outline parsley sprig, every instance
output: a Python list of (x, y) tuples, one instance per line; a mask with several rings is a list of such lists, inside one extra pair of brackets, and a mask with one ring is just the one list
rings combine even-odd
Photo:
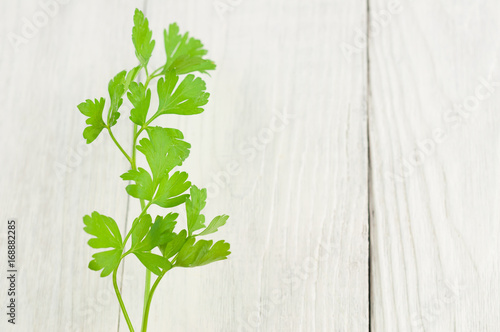
[[(134, 220), (130, 229), (123, 237), (114, 219), (96, 212), (84, 216), (85, 231), (93, 237), (88, 242), (90, 247), (101, 250), (93, 255), (89, 265), (90, 270), (101, 271), (100, 276), (105, 277), (111, 275), (117, 298), (130, 331), (134, 330), (118, 287), (117, 272), (123, 259), (132, 253), (146, 268), (143, 315), (141, 331), (146, 331), (152, 298), (159, 283), (168, 271), (175, 267), (195, 267), (226, 259), (230, 253), (230, 245), (223, 240), (216, 242), (197, 238), (217, 232), (226, 222), (228, 215), (217, 215), (207, 226), (202, 211), (206, 203), (207, 191), (190, 183), (187, 172), (176, 170), (189, 155), (191, 145), (185, 141), (181, 130), (151, 125), (155, 119), (165, 114), (192, 115), (201, 113), (209, 98), (204, 80), (194, 74), (204, 74), (216, 68), (214, 62), (205, 58), (207, 52), (200, 41), (180, 32), (176, 23), (172, 24), (163, 32), (166, 57), (165, 64), (149, 73), (148, 64), (156, 44), (147, 19), (141, 11), (136, 8), (132, 33), (132, 39), (139, 65), (129, 70), (122, 71), (110, 80), (108, 87), (109, 98), (89, 99), (77, 106), (80, 111), (87, 118), (83, 136), (88, 144), (93, 143), (105, 128), (112, 140), (130, 164), (130, 170), (121, 175), (122, 179), (131, 183), (126, 187), (127, 193), (140, 201), (141, 213)], [(132, 149), (128, 154), (113, 134), (113, 129), (120, 117), (120, 109), (126, 96), (133, 106), (129, 117), (133, 125)], [(182, 219), (177, 212), (153, 218), (147, 211), (152, 204), (166, 209), (185, 204), (186, 228), (176, 232), (177, 223)], [(152, 93), (150, 85), (157, 78), (156, 90), (159, 102), (157, 110), (150, 111)], [(137, 165), (137, 151), (143, 154), (147, 162), (147, 169)], [(145, 82), (135, 81), (143, 70), (145, 75)], [(157, 275), (151, 287), (151, 274)], [(107, 117), (102, 118), (107, 103)]]

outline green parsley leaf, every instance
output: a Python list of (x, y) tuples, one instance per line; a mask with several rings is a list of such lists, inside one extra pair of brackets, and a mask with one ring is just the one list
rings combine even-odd
[(121, 259), (122, 249), (114, 249), (108, 251), (100, 252), (93, 255), (94, 260), (91, 261), (88, 266), (91, 270), (98, 271), (102, 269), (100, 276), (105, 277), (109, 275), (119, 264)]
[(129, 88), (130, 90), (127, 95), (130, 101), (134, 107), (131, 111), (131, 115), (130, 117), (131, 121), (140, 126), (144, 126), (146, 122), (147, 113), (149, 109), (151, 98), (151, 90), (145, 88), (144, 84), (140, 83), (132, 82)]
[(152, 32), (149, 28), (149, 24), (142, 11), (136, 8), (134, 16), (134, 26), (132, 32), (132, 38), (134, 46), (136, 51), (136, 55), (142, 66), (146, 67), (152, 54), (156, 42), (152, 38)]
[(183, 230), (177, 234), (173, 232), (174, 236), (167, 244), (159, 246), (160, 250), (165, 258), (169, 259), (170, 258), (177, 254), (179, 251), (183, 246), (187, 239), (187, 234), (186, 230)]
[(168, 213), (165, 217), (157, 216), (154, 223), (144, 239), (140, 244), (135, 247), (135, 250), (140, 251), (149, 251), (158, 246), (162, 246), (166, 244), (176, 237), (176, 235), (173, 231), (176, 224), (177, 213)]
[(134, 252), (134, 254), (141, 262), (147, 269), (159, 276), (164, 272), (162, 271), (171, 270), (172, 266), (168, 259), (159, 255), (148, 252)]
[(110, 127), (115, 125), (120, 115), (118, 111), (123, 102), (122, 96), (127, 90), (130, 83), (136, 76), (141, 67), (137, 66), (127, 73), (127, 71), (123, 71), (117, 74), (108, 84), (108, 90), (111, 103), (108, 111), (107, 124), (103, 121), (102, 115), (105, 103), (104, 97), (98, 101), (97, 99), (93, 102), (89, 99), (77, 106), (81, 113), (89, 117), (85, 122), (90, 125), (84, 129), (83, 135), (88, 144), (94, 141), (98, 137), (102, 130), (109, 125)]
[(207, 70), (213, 70), (216, 66), (214, 62), (208, 59), (204, 59), (203, 56), (207, 54), (207, 50), (203, 49), (203, 45), (200, 40), (193, 38), (189, 38), (189, 34), (180, 35), (178, 25), (174, 23), (169, 26), (168, 31), (164, 29), (164, 38), (165, 50), (167, 57), (167, 61), (165, 66), (164, 73), (174, 70), (179, 75), (197, 71), (201, 73), (206, 73)]
[(148, 214), (147, 217), (143, 217), (144, 221), (140, 220), (134, 232), (137, 238), (132, 243), (132, 253), (141, 261), (144, 266), (154, 273), (158, 275), (162, 274), (162, 270), (169, 270), (172, 266), (168, 259), (162, 256), (157, 255), (150, 252), (151, 250), (160, 245), (165, 245), (177, 236), (172, 232), (176, 224), (177, 213), (171, 213), (164, 217), (158, 216), (155, 221), (155, 222), (151, 227), (151, 218)]
[(91, 238), (88, 242), (89, 246), (93, 248), (106, 248), (111, 247), (119, 249), (123, 248), (122, 247), (122, 240), (120, 232), (118, 227), (115, 221), (111, 218), (100, 214), (94, 211), (91, 216), (88, 215), (84, 216), (83, 220), (85, 225), (84, 231), (91, 235), (95, 236), (95, 238)]
[(190, 237), (185, 243), (175, 259), (175, 266), (188, 267), (202, 266), (220, 260), (225, 260), (230, 253), (229, 249), (231, 245), (222, 240), (217, 242), (212, 246), (213, 240), (200, 240), (195, 243), (195, 237)]
[(138, 168), (138, 170), (130, 170), (120, 176), (124, 180), (130, 180), (135, 181), (135, 184), (131, 184), (126, 187), (126, 190), (129, 195), (136, 198), (151, 201), (155, 192), (156, 188), (154, 184), (150, 174), (146, 170), (142, 168)]
[(84, 216), (84, 231), (91, 235), (96, 236), (88, 241), (89, 246), (96, 249), (103, 248), (115, 248), (111, 250), (97, 253), (92, 256), (94, 259), (89, 264), (89, 268), (95, 271), (103, 270), (100, 277), (104, 277), (110, 274), (120, 262), (122, 250), (122, 238), (118, 227), (116, 223), (112, 218), (102, 215), (97, 212), (93, 212), (91, 216), (88, 215)]
[(94, 141), (98, 137), (101, 132), (106, 126), (102, 118), (103, 109), (104, 109), (105, 102), (104, 98), (100, 98), (100, 100), (95, 99), (94, 101), (88, 99), (84, 102), (80, 103), (77, 107), (82, 114), (88, 117), (86, 124), (90, 125), (86, 127), (83, 132), (83, 136), (86, 140), (88, 144)]
[(190, 198), (186, 200), (186, 204), (187, 224), (190, 237), (194, 231), (204, 228), (205, 216), (200, 211), (206, 206), (207, 190), (205, 189), (200, 189), (194, 185), (190, 189)]
[(139, 65), (135, 67), (128, 72), (126, 77), (124, 87), (126, 88), (123, 90), (127, 91), (132, 81), (134, 80), (141, 69), (143, 65)]
[(160, 183), (156, 194), (154, 198), (153, 203), (165, 208), (173, 207), (184, 203), (189, 196), (188, 194), (184, 195), (180, 195), (183, 193), (191, 186), (191, 182), (187, 181), (188, 175), (186, 172), (179, 172), (179, 171), (169, 176), (165, 176)]
[(175, 167), (182, 165), (182, 163), (189, 155), (190, 144), (182, 140), (184, 138), (182, 132), (176, 129), (156, 127), (148, 127), (147, 131), (149, 138), (144, 138), (140, 140), (137, 150), (144, 154), (147, 160), (153, 175), (153, 182), (157, 185), (163, 177)]
[(137, 221), (133, 221), (138, 223), (134, 230), (132, 234), (132, 246), (133, 248), (137, 246), (144, 238), (148, 232), (151, 227), (152, 223), (152, 219), (150, 215), (149, 214), (145, 214)]
[(208, 227), (198, 234), (197, 235), (201, 236), (206, 235), (217, 232), (218, 228), (223, 226), (226, 222), (229, 217), (228, 215), (219, 215), (221, 216), (216, 216), (211, 222)]
[(166, 72), (165, 79), (159, 78), (157, 85), (157, 90), (159, 98), (159, 106), (157, 111), (153, 117), (154, 118), (164, 114), (192, 115), (202, 113), (203, 109), (202, 106), (208, 103), (209, 93), (205, 92), (206, 88), (206, 84), (202, 79), (191, 74), (187, 75), (177, 87), (177, 84), (180, 78), (173, 72)]
[(125, 92), (125, 88), (126, 76), (127, 72), (124, 70), (116, 75), (108, 84), (108, 89), (111, 101), (110, 106), (108, 113), (108, 118), (107, 122), (110, 127), (115, 125), (120, 115), (118, 111), (123, 102), (122, 96)]

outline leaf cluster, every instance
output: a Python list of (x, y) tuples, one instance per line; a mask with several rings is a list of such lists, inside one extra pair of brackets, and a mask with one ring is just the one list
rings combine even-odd
[[(77, 106), (79, 110), (87, 118), (83, 136), (88, 143), (95, 141), (104, 129), (108, 130), (111, 137), (130, 162), (130, 169), (121, 175), (122, 179), (129, 182), (125, 189), (129, 195), (141, 201), (142, 212), (134, 221), (128, 233), (123, 238), (116, 222), (110, 217), (94, 212), (84, 217), (85, 231), (93, 237), (87, 243), (94, 249), (107, 249), (94, 254), (88, 268), (101, 272), (101, 278), (110, 275), (127, 255), (132, 254), (152, 273), (161, 276), (174, 267), (195, 267), (226, 259), (230, 253), (230, 245), (223, 240), (216, 242), (198, 238), (217, 232), (227, 221), (228, 215), (215, 216), (207, 226), (202, 211), (206, 205), (207, 191), (199, 188), (190, 182), (186, 172), (177, 170), (189, 156), (191, 145), (185, 141), (183, 133), (178, 129), (156, 126), (151, 123), (160, 116), (168, 114), (191, 115), (202, 113), (209, 97), (204, 80), (195, 74), (204, 74), (216, 68), (214, 62), (205, 57), (207, 52), (199, 40), (179, 32), (177, 24), (171, 24), (163, 35), (166, 58), (164, 64), (152, 72), (148, 71), (148, 65), (156, 44), (147, 19), (140, 10), (135, 10), (132, 40), (139, 65), (129, 70), (122, 70), (110, 80), (108, 87), (109, 98), (88, 99)], [(130, 154), (126, 153), (113, 135), (112, 130), (120, 118), (121, 107), (126, 96), (132, 105), (129, 118), (134, 129), (133, 148)], [(185, 204), (185, 220), (177, 213), (170, 212), (153, 218), (147, 211), (152, 204), (166, 209)], [(148, 84), (157, 78), (156, 90), (159, 108), (151, 110), (152, 92)], [(136, 166), (136, 151), (142, 154), (147, 162), (147, 166), (141, 167)], [(146, 82), (136, 82), (138, 75), (143, 70), (145, 74)], [(179, 223), (185, 223), (185, 229), (176, 230)], [(107, 103), (107, 116), (103, 114)]]

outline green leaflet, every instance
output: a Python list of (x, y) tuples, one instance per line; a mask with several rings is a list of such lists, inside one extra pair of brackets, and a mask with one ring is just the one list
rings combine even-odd
[(91, 256), (95, 259), (91, 261), (88, 266), (91, 270), (98, 271), (102, 269), (100, 276), (105, 277), (112, 273), (113, 270), (117, 268), (120, 262), (122, 250), (120, 249), (114, 249), (108, 251), (100, 252)]
[(131, 180), (135, 182), (135, 184), (131, 184), (126, 187), (127, 193), (133, 197), (149, 201), (155, 204), (165, 208), (173, 207), (184, 203), (189, 195), (180, 195), (183, 193), (191, 186), (191, 182), (187, 181), (188, 175), (186, 172), (176, 172), (169, 176), (167, 172), (162, 178), (159, 184), (155, 184), (152, 179), (150, 174), (145, 170), (141, 168), (137, 170), (131, 170), (121, 175), (122, 179), (127, 180)]
[(218, 228), (223, 226), (226, 222), (229, 217), (228, 215), (219, 215), (221, 216), (216, 216), (211, 222), (207, 228), (197, 235), (201, 236), (206, 235), (217, 232)]
[(100, 277), (104, 277), (110, 274), (118, 265), (121, 257), (122, 247), (122, 238), (118, 227), (116, 223), (112, 218), (102, 215), (97, 212), (93, 212), (91, 216), (87, 215), (83, 217), (85, 226), (84, 231), (95, 237), (90, 239), (88, 242), (89, 246), (96, 249), (105, 248), (115, 248), (111, 250), (97, 253), (92, 256), (94, 259), (89, 264), (89, 268), (96, 271), (103, 270)]
[(134, 46), (136, 51), (136, 55), (141, 64), (145, 67), (148, 63), (153, 51), (156, 42), (152, 38), (152, 32), (149, 28), (149, 24), (147, 19), (142, 12), (136, 8), (134, 16), (134, 26), (132, 32), (132, 38)]
[(131, 82), (136, 76), (141, 67), (142, 66), (138, 66), (127, 72), (128, 71), (123, 71), (117, 74), (108, 84), (108, 90), (110, 97), (110, 105), (106, 121), (106, 124), (103, 120), (103, 112), (105, 104), (105, 99), (103, 98), (92, 100), (88, 99), (77, 106), (81, 113), (88, 117), (89, 117), (85, 122), (90, 125), (84, 129), (83, 136), (87, 141), (87, 144), (91, 143), (98, 137), (102, 130), (108, 126), (111, 127), (115, 125), (120, 115), (118, 111), (123, 102), (122, 97), (127, 90)]
[(94, 101), (88, 99), (84, 102), (80, 103), (77, 107), (82, 114), (88, 117), (86, 124), (90, 125), (86, 127), (83, 132), (83, 136), (86, 140), (88, 144), (94, 141), (98, 137), (101, 132), (106, 126), (102, 118), (103, 109), (104, 109), (105, 102), (104, 98), (100, 98), (100, 100), (95, 99)]
[(144, 214), (139, 220), (133, 221), (138, 223), (132, 235), (132, 248), (136, 248), (148, 233), (151, 227), (152, 223), (152, 219), (150, 215), (148, 214)]
[(138, 65), (129, 71), (127, 74), (124, 85), (124, 91), (126, 92), (129, 88), (129, 87), (132, 82), (136, 77), (139, 72), (142, 68), (142, 65)]
[(96, 236), (88, 241), (89, 245), (94, 248), (106, 248), (110, 247), (117, 248), (122, 248), (122, 240), (120, 232), (118, 227), (116, 223), (112, 218), (102, 215), (97, 212), (93, 212), (91, 216), (87, 215), (83, 218), (85, 226), (84, 231), (91, 235)]
[(120, 113), (118, 111), (123, 102), (122, 96), (125, 92), (125, 88), (126, 76), (127, 72), (124, 70), (116, 75), (108, 84), (108, 90), (110, 97), (110, 107), (108, 112), (108, 116), (107, 123), (110, 127), (114, 126), (117, 122), (118, 118), (120, 117)]
[(130, 120), (141, 127), (145, 125), (146, 121), (147, 113), (150, 105), (151, 97), (151, 90), (145, 88), (144, 84), (140, 83), (132, 82), (130, 85), (130, 92), (127, 93), (128, 98), (134, 107), (131, 112)]
[(186, 172), (176, 172), (170, 176), (167, 176), (163, 178), (159, 185), (158, 190), (154, 198), (153, 203), (165, 208), (173, 207), (181, 204), (185, 202), (189, 195), (180, 195), (183, 193), (191, 186), (191, 182), (187, 181), (188, 175)]
[(138, 252), (134, 251), (134, 255), (138, 258), (145, 267), (158, 276), (162, 274), (162, 270), (168, 270), (172, 268), (172, 265), (169, 260), (159, 255), (148, 252)]
[(227, 259), (227, 257), (230, 253), (230, 245), (226, 242), (222, 240), (217, 242), (212, 246), (213, 241), (200, 240), (195, 243), (195, 237), (189, 237), (176, 257), (175, 266), (188, 267), (202, 266), (217, 261)]
[(210, 223), (207, 228), (205, 225), (205, 216), (201, 212), (206, 204), (207, 193), (206, 189), (200, 189), (194, 185), (192, 185), (190, 191), (190, 198), (186, 200), (186, 209), (188, 230), (190, 236), (197, 230), (205, 228), (203, 231), (195, 236), (202, 236), (210, 234), (217, 232), (218, 228), (224, 226), (229, 216), (225, 215), (216, 216)]
[(151, 201), (155, 192), (156, 187), (153, 183), (151, 176), (146, 170), (142, 168), (138, 168), (138, 170), (130, 170), (120, 176), (124, 180), (130, 180), (135, 182), (135, 184), (131, 184), (126, 187), (126, 190), (129, 195), (136, 198)]
[(194, 185), (190, 188), (190, 198), (186, 200), (186, 208), (187, 220), (188, 232), (191, 237), (194, 231), (204, 228), (205, 216), (201, 214), (201, 210), (205, 207), (206, 203), (207, 193), (206, 189), (200, 189)]
[(163, 270), (169, 270), (172, 266), (167, 257), (157, 255), (150, 252), (154, 248), (168, 243), (177, 236), (172, 232), (176, 224), (175, 220), (179, 215), (175, 213), (171, 213), (164, 217), (158, 216), (152, 226), (151, 223), (151, 218), (149, 215), (145, 215), (139, 222), (133, 234), (136, 238), (132, 240), (132, 251), (145, 267), (159, 276)]
[(187, 230), (183, 230), (178, 233), (179, 234), (173, 233), (173, 235), (174, 235), (171, 240), (167, 243), (163, 245), (159, 246), (160, 250), (165, 258), (169, 259), (177, 254), (179, 251), (183, 246), (187, 239)]
[(155, 222), (143, 240), (135, 246), (135, 250), (144, 251), (149, 251), (153, 249), (158, 246), (162, 246), (166, 244), (176, 237), (173, 231), (176, 224), (177, 213), (170, 213), (164, 217), (158, 216), (156, 217)]
[(147, 160), (153, 175), (153, 180), (156, 184), (160, 182), (163, 177), (175, 167), (182, 165), (183, 162), (189, 155), (191, 145), (188, 143), (182, 140), (184, 138), (182, 132), (176, 129), (157, 127), (148, 127), (147, 131), (149, 138), (144, 138), (139, 141), (140, 145), (136, 147), (140, 152), (144, 154)]
[(157, 84), (157, 88), (159, 100), (159, 106), (157, 111), (153, 117), (154, 118), (164, 114), (192, 115), (202, 113), (204, 109), (200, 107), (207, 104), (210, 93), (205, 92), (206, 84), (202, 79), (191, 74), (187, 75), (178, 86), (179, 77), (173, 72), (167, 72), (165, 78), (160, 78)]
[(178, 24), (174, 23), (170, 25), (168, 30), (164, 29), (164, 41), (167, 60), (163, 73), (170, 71), (174, 71), (179, 75), (197, 71), (197, 72), (204, 73), (208, 70), (213, 70), (216, 66), (214, 62), (208, 59), (203, 58), (207, 53), (200, 40), (190, 37), (188, 33), (180, 35)]

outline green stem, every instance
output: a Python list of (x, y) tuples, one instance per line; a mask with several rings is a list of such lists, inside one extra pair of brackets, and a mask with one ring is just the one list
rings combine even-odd
[[(144, 126), (142, 126), (137, 132), (137, 125), (134, 125), (134, 133), (133, 148), (135, 148), (137, 140), (137, 139), (144, 129), (146, 129), (148, 126), (157, 116), (154, 116), (148, 120)], [(162, 71), (163, 67), (161, 67), (152, 72), (154, 73), (149, 76), (148, 74), (145, 83), (145, 88), (147, 89), (152, 79), (161, 76), (162, 74), (157, 72)]]
[[(133, 142), (132, 153), (132, 159), (131, 166), (133, 170), (137, 170), (136, 161), (136, 142), (140, 132), (137, 131), (138, 127), (137, 124), (134, 124)], [(144, 300), (143, 311), (144, 311), (146, 307), (146, 303), (149, 296), (149, 292), (151, 285), (151, 272), (147, 269), (146, 268), (145, 281), (144, 296)], [(145, 203), (143, 199), (140, 199), (141, 208), (144, 210), (145, 206)], [(142, 132), (142, 127), (141, 130)]]
[[(137, 140), (142, 131), (148, 126), (142, 127), (138, 130), (137, 124), (134, 124), (133, 140), (132, 153), (131, 165), (133, 170), (137, 170), (136, 161), (136, 150)], [(146, 269), (145, 280), (144, 295), (144, 299), (143, 314), (146, 309), (146, 304), (149, 297), (151, 284), (151, 270)], [(151, 74), (151, 77), (148, 73), (147, 68), (144, 68), (147, 76), (145, 84), (146, 90), (151, 80), (154, 76), (158, 69)], [(141, 199), (140, 201), (141, 207), (144, 211), (145, 202)]]
[(151, 271), (148, 269), (146, 269), (144, 294), (143, 313), (143, 317), (146, 313), (147, 307), (147, 302), (150, 295), (151, 279)]
[(150, 308), (151, 302), (155, 291), (159, 283), (168, 270), (164, 270), (162, 274), (158, 277), (152, 287), (146, 302), (145, 309), (143, 314), (143, 318), (142, 323), (141, 332), (146, 332), (147, 330), (148, 319)]
[(157, 73), (160, 71), (165, 67), (160, 67), (151, 73), (151, 76), (147, 75), (147, 78), (145, 83), (145, 87), (147, 88), (151, 80), (156, 77), (161, 76), (161, 73)]
[[(137, 124), (134, 124), (133, 133), (133, 144), (131, 157), (128, 155), (119, 143), (114, 136), (109, 125), (106, 126), (113, 141), (129, 162), (132, 170), (137, 170), (136, 159), (136, 150), (137, 140), (143, 130), (147, 128), (148, 124), (154, 119), (152, 119), (144, 126), (143, 126), (138, 130)], [(146, 268), (145, 284), (143, 322), (143, 326), (142, 330), (146, 331), (150, 305), (153, 293), (162, 277), (166, 272), (166, 271), (159, 277), (158, 277), (150, 291), (151, 279), (151, 272)], [(113, 272), (113, 282), (116, 294), (129, 328), (132, 332), (134, 331), (120, 293), (116, 279), (117, 267)], [(146, 75), (146, 80), (145, 85), (146, 89), (153, 78), (160, 76), (158, 72), (162, 71), (163, 66), (154, 71), (150, 76), (146, 67), (144, 67)], [(142, 216), (144, 216), (152, 202), (150, 202), (146, 205), (144, 200), (140, 198), (140, 202), (142, 211), (136, 221), (139, 221)], [(139, 222), (135, 222), (127, 234), (123, 242), (124, 247), (127, 242)], [(122, 259), (132, 251), (130, 250), (122, 255)]]
[(121, 146), (113, 134), (110, 126), (107, 126), (108, 131), (110, 136), (115, 144), (116, 144), (119, 149), (131, 164), (132, 164), (132, 159), (130, 157)]
[(138, 135), (137, 134), (137, 124), (134, 124), (133, 133), (133, 139), (132, 152), (131, 167), (134, 171), (136, 168), (136, 140)]
[(162, 66), (156, 69), (156, 70), (152, 72), (151, 76), (154, 77), (160, 76), (161, 74), (162, 73), (158, 73), (163, 70), (165, 66)]
[(146, 126), (146, 127), (149, 126), (150, 123), (155, 119), (157, 119), (155, 118), (159, 116), (155, 115), (157, 114), (153, 115), (148, 121), (147, 119)]
[(120, 305), (121, 309), (130, 331), (134, 332), (134, 329), (124, 304), (117, 282), (117, 274), (118, 266), (113, 272), (113, 283), (114, 289)]

